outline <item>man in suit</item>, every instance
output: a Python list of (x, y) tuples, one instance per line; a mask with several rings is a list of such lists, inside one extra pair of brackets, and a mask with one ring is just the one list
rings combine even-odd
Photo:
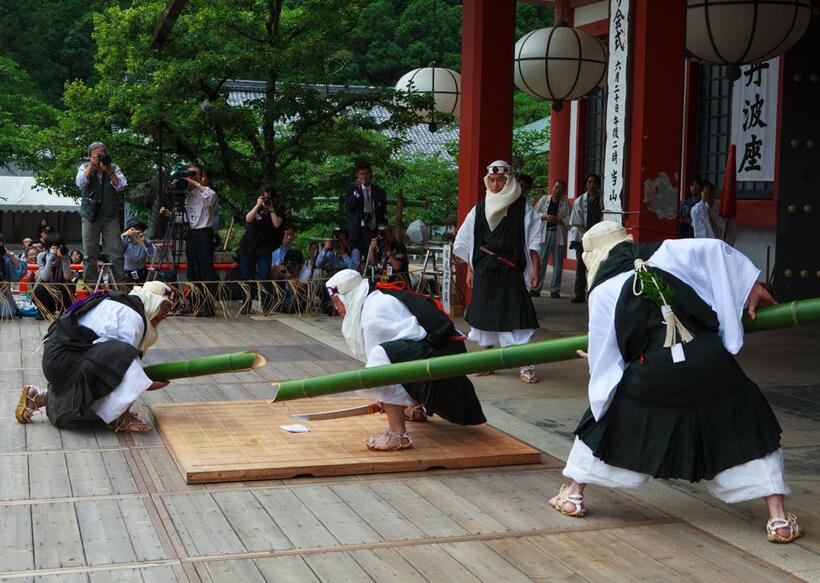
[(344, 203), (345, 209), (348, 213), (347, 230), (350, 236), (351, 246), (359, 250), (361, 256), (365, 256), (372, 238), (378, 234), (378, 226), (386, 224), (386, 193), (382, 188), (372, 183), (372, 169), (370, 163), (362, 160), (356, 167), (356, 184), (349, 187), (345, 195)]

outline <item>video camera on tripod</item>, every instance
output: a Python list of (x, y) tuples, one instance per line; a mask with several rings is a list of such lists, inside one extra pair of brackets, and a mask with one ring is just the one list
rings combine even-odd
[(165, 195), (171, 199), (172, 211), (176, 212), (180, 211), (184, 211), (186, 197), (188, 190), (188, 182), (184, 179), (189, 178), (193, 178), (197, 176), (197, 172), (189, 169), (188, 165), (182, 164), (178, 164), (172, 168), (169, 174), (169, 181), (166, 187)]

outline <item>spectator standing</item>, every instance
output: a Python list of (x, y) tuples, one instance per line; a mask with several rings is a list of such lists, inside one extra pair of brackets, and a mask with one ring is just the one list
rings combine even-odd
[[(208, 178), (206, 169), (193, 164), (187, 168), (192, 175), (184, 178), (188, 185), (185, 202), (185, 208), (189, 229), (185, 236), (187, 268), (186, 277), (190, 282), (216, 282), (217, 276), (214, 267), (215, 242), (213, 225), (215, 221), (214, 210), (217, 200), (216, 192), (208, 186)], [(214, 313), (214, 306), (207, 295), (201, 307), (191, 315), (202, 317), (212, 317)], [(172, 211), (162, 206), (160, 213), (167, 217), (172, 216)]]
[(121, 235), (123, 250), (124, 272), (124, 281), (132, 283), (145, 282), (148, 274), (146, 264), (149, 254), (154, 254), (154, 245), (144, 232), (147, 227), (145, 222), (137, 220), (131, 220), (126, 226), (126, 230)]
[(82, 237), (86, 276), (89, 281), (96, 281), (98, 273), (96, 268), (101, 236), (102, 238), (102, 252), (114, 260), (114, 275), (119, 281), (123, 272), (123, 253), (120, 232), (119, 214), (121, 198), (119, 194), (127, 185), (127, 180), (118, 166), (113, 163), (103, 142), (94, 142), (88, 146), (89, 161), (79, 166), (75, 182), (82, 193), (80, 211), (82, 219)]
[[(24, 259), (26, 266), (25, 280), (29, 285), (28, 289), (32, 289), (37, 280), (39, 273), (37, 258), (38, 254), (37, 250), (32, 246), (27, 249)], [(30, 270), (28, 266), (33, 266), (35, 270)]]
[(586, 299), (586, 290), (587, 286), (586, 269), (582, 258), (583, 250), (582, 238), (585, 232), (593, 226), (601, 221), (603, 217), (603, 199), (600, 194), (600, 177), (595, 174), (589, 174), (585, 180), (586, 192), (575, 201), (570, 218), (571, 229), (570, 236), (570, 248), (576, 250), (576, 278), (574, 288), (574, 296), (570, 302), (575, 303), (584, 303)]
[(291, 248), (292, 242), (295, 236), (295, 230), (291, 225), (285, 228), (283, 239), (281, 243), (273, 252), (271, 257), (272, 279), (288, 279), (285, 276), (287, 271), (286, 266), (286, 257), (288, 252)]
[(536, 205), (535, 209), (541, 220), (540, 266), (539, 287), (530, 290), (530, 295), (534, 297), (539, 296), (544, 284), (548, 261), (551, 255), (553, 262), (553, 275), (550, 285), (550, 298), (560, 298), (560, 291), (563, 267), (563, 261), (566, 253), (567, 227), (571, 213), (571, 206), (566, 198), (567, 184), (563, 181), (559, 180), (554, 183), (551, 193), (541, 198)]
[(80, 250), (75, 249), (71, 251), (70, 256), (70, 264), (73, 266), (71, 267), (79, 265), (79, 269), (72, 269), (73, 275), (72, 280), (75, 284), (83, 281), (84, 274), (83, 265), (84, 256)]
[(69, 286), (72, 277), (69, 254), (59, 234), (55, 233), (50, 238), (50, 247), (38, 255), (37, 259), (39, 274), (32, 293), (37, 302), (39, 312), (37, 318), (43, 320), (45, 313), (53, 314), (64, 310), (73, 303), (74, 298)]
[(678, 238), (690, 238), (694, 237), (694, 232), (692, 224), (691, 212), (695, 204), (700, 201), (703, 184), (700, 179), (695, 178), (690, 181), (686, 197), (680, 206), (679, 221)]
[(276, 205), (276, 194), (275, 187), (271, 185), (265, 185), (261, 189), (255, 205), (245, 216), (247, 230), (240, 243), (240, 264), (242, 280), (271, 280), (272, 254), (274, 249), (280, 246), (284, 238), (285, 229), (284, 222), (284, 208)]
[(21, 243), (22, 249), (21, 253), (19, 256), (21, 260), (25, 261), (27, 256), (28, 249), (32, 246), (33, 241), (32, 238), (27, 237), (23, 238)]
[(40, 229), (38, 241), (45, 250), (49, 245), (48, 241), (50, 235), (52, 231), (51, 228), (46, 226)]
[(2, 234), (0, 234), (0, 318), (6, 318), (19, 316), (18, 308), (11, 294), (10, 283), (19, 281), (23, 276), (26, 270), (26, 264), (5, 246), (5, 240)]
[(719, 214), (719, 205), (715, 205), (714, 186), (711, 182), (705, 181), (701, 193), (701, 200), (691, 208), (691, 218), (692, 226), (695, 238), (712, 238), (721, 239), (724, 227), (723, 220)]
[(355, 184), (347, 189), (343, 205), (348, 213), (347, 228), (353, 247), (357, 248), (361, 256), (365, 254), (373, 237), (376, 233), (378, 226), (386, 224), (386, 194), (384, 190), (372, 182), (372, 168), (369, 162), (363, 161), (356, 166), (356, 177)]

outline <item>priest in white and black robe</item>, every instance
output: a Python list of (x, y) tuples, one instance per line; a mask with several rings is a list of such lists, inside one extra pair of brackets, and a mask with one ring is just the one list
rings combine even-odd
[(74, 305), (51, 325), (44, 341), (43, 372), (49, 384), (47, 390), (31, 385), (24, 386), (16, 412), (17, 421), (27, 424), (37, 409), (45, 407), (48, 418), (57, 427), (65, 427), (73, 422), (101, 420), (115, 431), (145, 432), (151, 429), (130, 412), (130, 407), (145, 391), (163, 388), (168, 382), (150, 380), (143, 371), (142, 355), (158, 338), (157, 327), (170, 311), (175, 298), (173, 290), (161, 282), (149, 282), (142, 286), (137, 286), (129, 293), (96, 294)]
[(753, 318), (757, 306), (775, 302), (758, 281), (760, 272), (746, 257), (719, 240), (676, 240), (636, 245), (619, 224), (604, 221), (591, 229), (582, 238), (589, 285), (589, 410), (583, 415), (563, 474), (574, 481), (550, 501), (557, 511), (573, 516), (584, 515), (583, 490), (588, 483), (612, 487), (637, 487), (651, 477), (705, 482), (712, 495), (729, 504), (764, 497), (769, 509), (768, 540), (787, 543), (801, 534), (795, 516), (784, 513), (783, 497), (791, 492), (786, 484), (780, 438), (781, 429), (761, 390), (745, 374), (734, 358), (744, 341), (742, 318), (745, 305)]
[[(378, 289), (355, 270), (346, 269), (339, 272), (327, 281), (326, 286), (330, 297), (339, 314), (343, 316), (342, 333), (353, 355), (372, 367), (466, 352), (465, 339), (456, 329), (449, 317), (438, 309), (432, 299), (417, 293), (384, 288)], [(369, 449), (384, 451), (404, 449), (413, 446), (412, 436), (407, 432), (405, 420), (421, 421), (428, 415), (437, 415), (451, 422), (464, 425), (474, 425), (486, 422), (480, 403), (468, 378), (462, 375), (444, 379), (407, 383), (356, 391), (358, 395), (368, 397), (382, 404), (388, 419), (388, 429), (382, 436), (371, 436), (365, 441)]]
[[(500, 160), (490, 165), (484, 180), (487, 195), (467, 215), (456, 236), (453, 253), (468, 265), (467, 285), (472, 288), (472, 300), (464, 318), (471, 326), (468, 338), (483, 347), (519, 345), (529, 343), (539, 325), (528, 290), (538, 288), (541, 219), (531, 205), (525, 199), (508, 163)], [(533, 365), (520, 368), (521, 381), (527, 383), (538, 382)]]

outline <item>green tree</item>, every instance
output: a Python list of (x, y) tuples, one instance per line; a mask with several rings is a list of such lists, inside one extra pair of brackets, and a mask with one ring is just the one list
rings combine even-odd
[[(337, 41), (355, 24), (361, 2), (352, 0), (302, 0), (294, 3), (281, 0), (203, 0), (187, 5), (166, 44), (159, 51), (149, 45), (154, 25), (165, 6), (165, 0), (151, 0), (123, 8), (115, 5), (94, 18), (96, 84), (78, 80), (67, 84), (64, 96), (66, 111), (59, 126), (42, 134), (43, 144), (49, 144), (49, 168), (40, 175), (43, 183), (62, 192), (77, 195), (72, 184), (77, 163), (90, 140), (105, 140), (113, 157), (128, 173), (131, 184), (150, 179), (157, 171), (158, 153), (162, 147), (165, 168), (182, 159), (206, 166), (223, 202), (237, 210), (246, 207), (261, 182), (275, 182), (285, 203), (295, 209), (303, 209), (315, 193), (336, 192), (350, 177), (354, 160), (363, 154), (387, 161), (401, 141), (379, 133), (388, 130), (396, 136), (416, 120), (410, 108), (429, 104), (425, 99), (398, 100), (392, 90), (355, 91), (347, 88), (330, 91), (327, 84), (343, 80), (333, 67), (339, 50)], [(256, 79), (265, 83), (262, 96), (241, 103), (228, 103), (230, 79)], [(369, 113), (378, 105), (390, 116), (377, 119)]]
[(49, 126), (55, 123), (57, 111), (36, 97), (33, 84), (25, 72), (11, 59), (0, 56), (0, 164), (15, 162), (26, 165), (30, 164), (35, 147), (36, 136), (41, 127)]

